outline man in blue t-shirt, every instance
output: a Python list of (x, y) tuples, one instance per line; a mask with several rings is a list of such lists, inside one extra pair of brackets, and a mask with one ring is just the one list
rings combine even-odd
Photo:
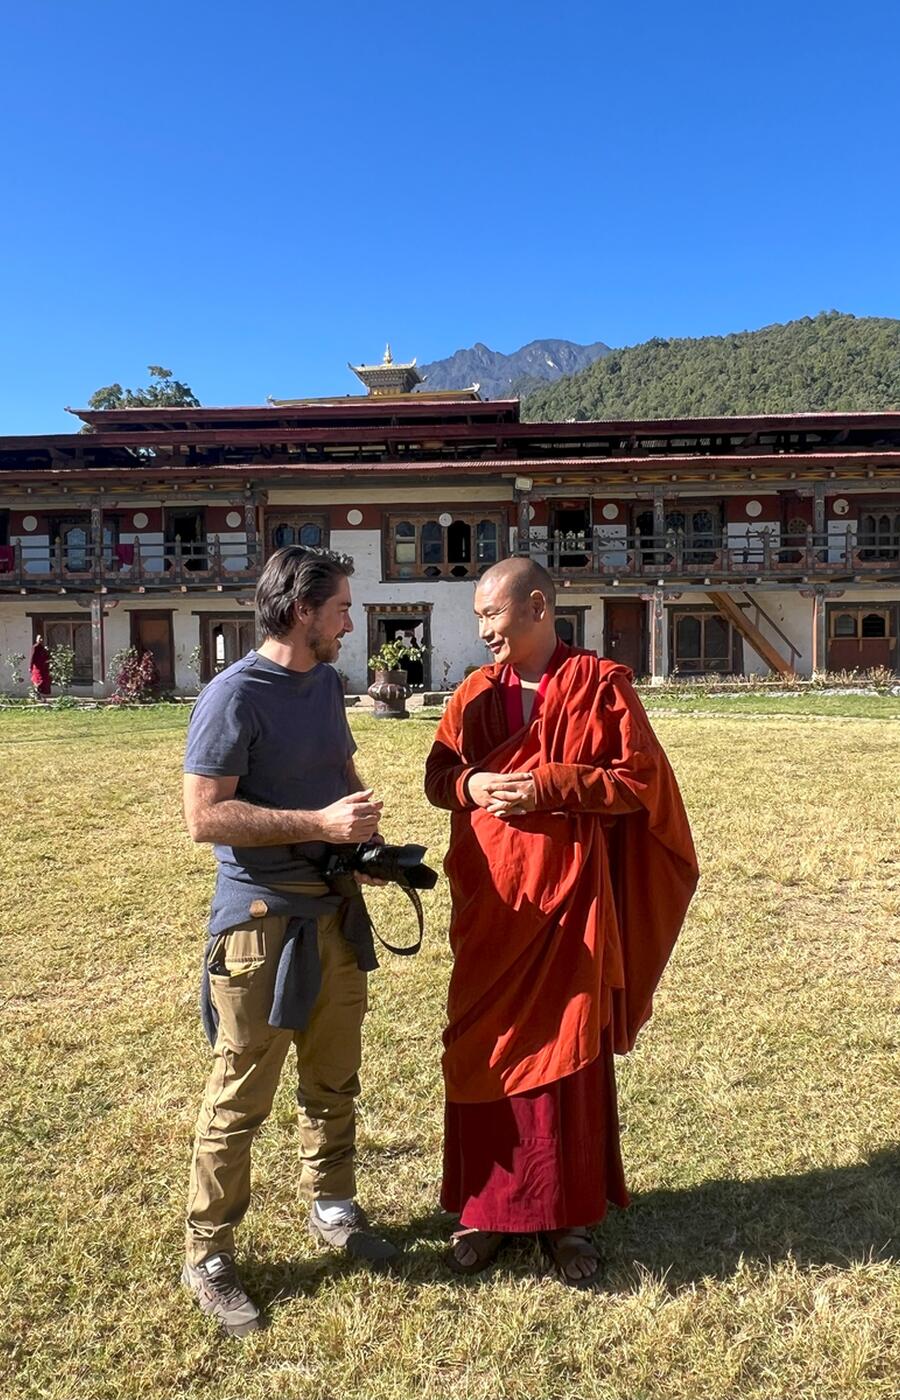
[[(282, 1066), (292, 1042), (297, 1056), (301, 1191), (311, 1201), (309, 1227), (313, 1238), (371, 1262), (383, 1262), (397, 1251), (373, 1232), (355, 1198), (354, 1160), (355, 1112), (367, 973), (376, 964), (369, 940), (351, 939), (348, 901), (337, 898), (322, 876), (329, 847), (375, 838), (382, 807), (357, 774), (340, 681), (333, 667), (344, 635), (352, 631), (349, 558), (291, 546), (272, 555), (261, 575), (255, 601), (264, 643), (216, 677), (202, 693), (191, 715), (185, 760), (184, 803), (187, 826), (193, 841), (213, 844), (219, 868), (205, 966), (215, 1057), (197, 1123), (187, 1211), (184, 1282), (229, 1335), (243, 1336), (261, 1326), (259, 1311), (244, 1289), (234, 1264), (234, 1230), (250, 1203), (250, 1142), (271, 1109)], [(280, 1020), (273, 1013), (288, 956), (297, 959), (308, 1002), (299, 1019)]]

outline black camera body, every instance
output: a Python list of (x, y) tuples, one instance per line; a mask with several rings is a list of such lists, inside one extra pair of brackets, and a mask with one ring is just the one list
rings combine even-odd
[(327, 876), (349, 875), (358, 872), (375, 879), (396, 883), (415, 889), (433, 890), (437, 882), (437, 872), (422, 862), (427, 848), (416, 844), (396, 845), (365, 843), (360, 845), (338, 847), (329, 858), (325, 872)]

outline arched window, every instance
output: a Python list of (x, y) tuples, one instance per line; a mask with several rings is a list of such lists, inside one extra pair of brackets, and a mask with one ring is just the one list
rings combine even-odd
[(302, 546), (308, 548), (319, 548), (322, 543), (322, 529), (320, 525), (312, 522), (308, 522), (301, 525), (299, 532), (299, 539), (298, 543)]
[[(447, 552), (448, 562), (454, 565), (463, 565), (471, 562), (471, 527), (467, 522), (455, 519), (447, 529)], [(454, 568), (453, 573), (457, 572)]]
[(855, 614), (843, 612), (835, 615), (833, 620), (832, 635), (836, 637), (847, 638), (855, 638), (857, 634), (857, 619)]
[(867, 613), (862, 616), (861, 625), (861, 637), (866, 638), (883, 638), (887, 635), (886, 618), (883, 613)]
[(476, 530), (476, 555), (478, 564), (490, 565), (498, 560), (498, 534), (496, 521), (482, 520), (477, 523)]

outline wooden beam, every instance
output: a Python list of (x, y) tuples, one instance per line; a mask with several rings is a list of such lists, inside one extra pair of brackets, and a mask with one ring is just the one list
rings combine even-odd
[(735, 599), (725, 593), (710, 591), (707, 595), (714, 604), (722, 616), (729, 620), (753, 649), (771, 669), (787, 679), (794, 678), (796, 674), (792, 666), (744, 613)]

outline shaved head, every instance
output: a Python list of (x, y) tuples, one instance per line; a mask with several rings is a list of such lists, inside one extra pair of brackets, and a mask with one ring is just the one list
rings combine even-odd
[(479, 626), (479, 634), (497, 663), (514, 665), (521, 677), (539, 679), (558, 644), (554, 620), (555, 586), (549, 573), (538, 564), (524, 557), (512, 557), (493, 565), (477, 581), (474, 600), (474, 610)]
[(511, 557), (497, 563), (486, 570), (479, 580), (479, 587), (487, 585), (494, 589), (502, 588), (515, 602), (524, 603), (534, 591), (541, 592), (550, 610), (555, 606), (556, 589), (554, 582), (547, 570), (533, 560), (523, 557)]

